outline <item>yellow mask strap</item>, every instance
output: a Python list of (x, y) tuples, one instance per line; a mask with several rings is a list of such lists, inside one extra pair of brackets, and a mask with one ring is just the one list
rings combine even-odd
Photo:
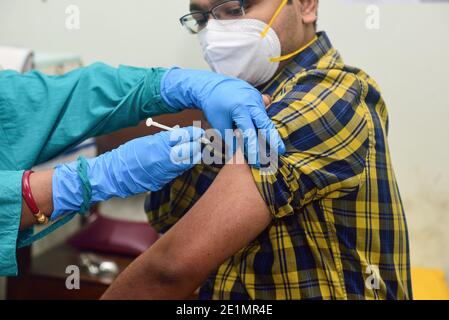
[(315, 42), (318, 38), (319, 37), (315, 36), (314, 39), (301, 48), (294, 52), (286, 55), (275, 58), (270, 58), (270, 62), (281, 62), (289, 59), (301, 53), (302, 52)]
[(267, 26), (263, 32), (262, 31), (261, 37), (264, 38), (265, 38), (271, 27), (278, 16), (281, 12), (284, 7), (288, 2), (288, 0), (283, 0), (279, 7), (277, 9), (275, 13)]
[[(289, 59), (302, 52), (308, 47), (312, 44), (318, 39), (316, 35), (313, 40), (306, 44), (305, 46), (294, 52), (283, 56), (270, 58), (270, 62), (281, 62)], [(290, 0), (283, 0), (270, 21), (267, 26), (261, 34), (261, 38), (265, 38), (273, 24), (282, 10), (288, 2)]]

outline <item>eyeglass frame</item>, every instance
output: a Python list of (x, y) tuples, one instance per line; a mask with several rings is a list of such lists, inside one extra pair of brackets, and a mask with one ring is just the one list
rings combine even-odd
[(245, 16), (244, 1), (246, 0), (226, 0), (212, 7), (210, 10), (206, 11), (197, 11), (191, 12), (181, 17), (179, 20), (182, 26), (186, 28), (190, 32), (194, 34), (199, 32), (194, 32), (189, 28), (184, 25), (183, 19), (194, 14), (202, 14), (206, 21), (206, 26), (210, 19), (211, 14), (213, 18), (217, 20), (221, 20), (215, 16), (214, 11), (214, 10), (223, 5), (227, 3), (234, 2), (239, 2), (241, 6), (243, 13), (242, 17), (244, 14)]

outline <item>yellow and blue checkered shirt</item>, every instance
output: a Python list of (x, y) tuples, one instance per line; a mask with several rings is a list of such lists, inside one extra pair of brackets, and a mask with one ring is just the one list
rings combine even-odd
[[(287, 153), (279, 158), (279, 170), (273, 175), (266, 175), (252, 168), (253, 175), (262, 196), (274, 217), (270, 226), (255, 240), (221, 265), (203, 286), (199, 297), (203, 299), (412, 299), (407, 225), (392, 165), (387, 142), (388, 124), (387, 109), (377, 84), (364, 72), (344, 64), (338, 52), (334, 49), (325, 33), (318, 33), (318, 39), (292, 61), (263, 91), (274, 98), (268, 112), (286, 144)], [(173, 182), (160, 192), (153, 193), (147, 198), (146, 209), (151, 224), (161, 232), (165, 232), (181, 218), (206, 191), (220, 169), (199, 165)]]

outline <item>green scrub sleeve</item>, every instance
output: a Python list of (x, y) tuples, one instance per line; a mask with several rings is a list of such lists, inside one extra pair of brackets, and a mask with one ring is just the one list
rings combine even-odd
[(0, 171), (0, 205), (1, 209), (0, 214), (0, 276), (13, 276), (17, 275), (16, 249), (21, 215), (20, 216), (22, 202), (21, 201), (21, 182), (23, 171)]
[(84, 68), (81, 68), (62, 76), (48, 76), (38, 72), (31, 72), (24, 75), (8, 71), (0, 72), (0, 97), (4, 102), (0, 101), (0, 121), (15, 157), (20, 169), (25, 169), (36, 164), (46, 162), (88, 138), (110, 133), (123, 128), (134, 126), (147, 117), (174, 112), (163, 101), (160, 94), (160, 82), (167, 69), (159, 68), (139, 68), (124, 66), (114, 68), (100, 62)]
[(28, 241), (32, 234), (32, 229), (19, 233), (22, 201), (21, 192), (21, 178), (24, 170), (52, 159), (89, 138), (109, 133), (127, 127), (134, 126), (147, 117), (175, 112), (164, 103), (160, 93), (160, 82), (167, 69), (159, 68), (139, 68), (124, 66), (116, 68), (101, 63), (97, 63), (60, 76), (50, 76), (37, 72), (22, 74), (11, 71), (0, 71), (0, 275), (17, 275), (16, 254), (17, 246)]

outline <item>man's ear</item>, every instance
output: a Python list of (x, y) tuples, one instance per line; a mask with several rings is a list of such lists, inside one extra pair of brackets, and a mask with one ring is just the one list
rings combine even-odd
[(314, 24), (317, 20), (318, 0), (298, 0), (300, 3), (300, 9), (302, 18), (302, 22), (305, 24)]

